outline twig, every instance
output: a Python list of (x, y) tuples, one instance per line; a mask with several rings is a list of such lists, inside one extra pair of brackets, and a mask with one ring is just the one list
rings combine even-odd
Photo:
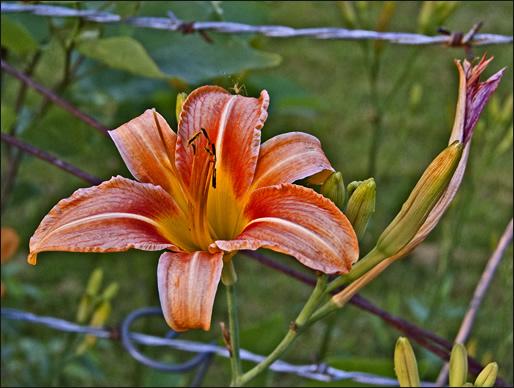
[(41, 94), (73, 115), (104, 135), (108, 137), (108, 128), (104, 126), (97, 121), (95, 119), (79, 110), (48, 89), (38, 83), (31, 78), (20, 72), (12, 67), (3, 60), (1, 60), (1, 69), (4, 70), (37, 91)]
[[(513, 220), (511, 219), (502, 236), (495, 250), (490, 258), (478, 283), (473, 296), (458, 333), (455, 339), (455, 343), (465, 343), (471, 331), (475, 318), (484, 296), (491, 282), (497, 268), (506, 250), (512, 241), (513, 235)], [(449, 364), (445, 363), (436, 381), (436, 386), (442, 386), (445, 384), (448, 377), (449, 369)]]
[(298, 29), (282, 26), (254, 26), (229, 22), (184, 22), (168, 11), (168, 17), (141, 17), (123, 18), (118, 15), (109, 13), (83, 10), (75, 10), (58, 6), (34, 4), (19, 4), (1, 3), (1, 12), (26, 12), (40, 15), (58, 17), (76, 17), (99, 23), (124, 23), (139, 27), (181, 32), (186, 33), (211, 31), (230, 34), (245, 34), (249, 33), (278, 38), (302, 37), (316, 39), (372, 40), (381, 40), (396, 44), (419, 45), (429, 45), (433, 44), (446, 45), (478, 46), (492, 44), (507, 44), (513, 42), (513, 37), (490, 34), (475, 34), (471, 31), (462, 37), (467, 37), (467, 41), (456, 42), (455, 35), (447, 36), (429, 36), (411, 33), (378, 32), (363, 30), (352, 30), (340, 28), (316, 28)]
[(56, 157), (34, 147), (12, 136), (2, 133), (1, 134), (1, 140), (35, 156), (50, 163), (75, 176), (84, 180), (85, 181), (94, 185), (101, 184), (102, 180), (93, 176), (74, 166)]

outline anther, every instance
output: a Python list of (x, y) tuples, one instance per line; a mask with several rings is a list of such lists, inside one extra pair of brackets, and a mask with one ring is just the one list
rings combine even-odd
[(203, 128), (201, 128), (201, 130), (206, 138), (209, 144), (211, 143), (211, 142), (208, 136), (207, 131)]
[(187, 146), (191, 145), (192, 142), (196, 140), (197, 137), (201, 134), (202, 134), (202, 131), (199, 131), (197, 132), (188, 140), (186, 144)]

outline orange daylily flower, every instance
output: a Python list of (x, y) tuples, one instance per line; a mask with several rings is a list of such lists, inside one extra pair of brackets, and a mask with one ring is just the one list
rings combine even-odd
[(30, 241), (29, 263), (35, 264), (37, 253), (45, 251), (104, 252), (124, 251), (133, 248), (151, 251), (167, 249), (160, 257), (157, 271), (159, 296), (165, 318), (170, 327), (178, 331), (194, 328), (209, 330), (214, 299), (224, 265), (228, 265), (237, 249), (255, 250), (262, 247), (291, 255), (310, 268), (327, 273), (347, 273), (358, 257), (358, 244), (354, 231), (347, 219), (333, 203), (311, 189), (292, 184), (297, 180), (309, 177), (309, 183), (320, 184), (334, 171), (323, 152), (319, 140), (308, 134), (296, 132), (279, 135), (260, 145), (261, 129), (267, 117), (269, 98), (266, 91), (262, 92), (259, 99), (234, 95), (219, 87), (205, 86), (193, 91), (184, 102), (176, 134), (154, 109), (109, 132), (128, 168), (138, 182), (117, 176), (95, 187), (77, 190), (71, 197), (60, 201), (43, 220)]

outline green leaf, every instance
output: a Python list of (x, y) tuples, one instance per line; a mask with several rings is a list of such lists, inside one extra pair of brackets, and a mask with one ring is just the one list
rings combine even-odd
[(208, 33), (211, 43), (207, 42), (201, 35), (197, 34), (184, 35), (176, 32), (162, 32), (158, 37), (153, 31), (141, 30), (136, 31), (136, 36), (145, 46), (163, 72), (170, 77), (178, 77), (190, 84), (199, 84), (216, 77), (240, 73), (246, 70), (270, 68), (279, 65), (282, 59), (280, 55), (257, 50), (251, 47), (248, 42), (235, 36), (231, 36), (223, 34)]
[(77, 51), (84, 55), (97, 60), (112, 68), (129, 72), (146, 77), (157, 78), (164, 78), (165, 76), (159, 69), (153, 60), (148, 54), (143, 45), (133, 38), (123, 36), (109, 38), (85, 40), (77, 43), (76, 47)]
[(27, 28), (22, 24), (2, 15), (1, 18), (1, 45), (2, 47), (12, 51), (19, 55), (25, 55), (30, 53), (38, 48), (38, 44), (37, 43)]

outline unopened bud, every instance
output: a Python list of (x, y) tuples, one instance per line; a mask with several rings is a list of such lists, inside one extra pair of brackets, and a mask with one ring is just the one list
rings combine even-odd
[(93, 297), (96, 296), (100, 288), (103, 276), (103, 272), (102, 268), (96, 268), (92, 273), (90, 276), (87, 286), (86, 291), (87, 294)]
[(105, 301), (108, 301), (112, 299), (117, 293), (119, 289), (119, 287), (118, 283), (114, 282), (110, 284), (109, 285), (104, 291), (101, 296), (101, 299)]
[(339, 1), (337, 3), (339, 7), (340, 13), (342, 17), (344, 23), (346, 28), (353, 29), (356, 27), (357, 20), (357, 16), (353, 7), (353, 6), (352, 2), (348, 1)]
[(89, 294), (84, 294), (80, 300), (76, 316), (76, 322), (80, 324), (81, 324), (85, 323), (89, 316), (92, 308), (93, 299), (92, 296), (88, 295)]
[[(94, 312), (89, 326), (96, 327), (102, 327), (108, 318), (111, 312), (111, 304), (107, 301), (102, 301), (99, 305)], [(75, 354), (77, 355), (81, 355), (84, 353), (96, 343), (97, 337), (93, 335), (88, 334), (77, 348)]]
[(461, 158), (463, 147), (461, 143), (455, 141), (437, 156), (428, 167), (412, 191), (409, 197), (394, 220), (390, 224), (379, 237), (376, 248), (386, 257), (390, 257), (401, 251), (412, 239), (426, 220), (431, 211), (446, 190)]
[(322, 185), (320, 189), (320, 193), (325, 197), (331, 200), (340, 210), (344, 204), (345, 198), (345, 189), (343, 179), (341, 172), (334, 172), (328, 177)]
[(497, 377), (498, 371), (498, 364), (495, 362), (491, 362), (481, 371), (476, 380), (474, 386), (477, 387), (493, 387)]
[(400, 337), (396, 344), (394, 354), (394, 367), (397, 378), (401, 387), (419, 387), (420, 385), (419, 375), (418, 371), (416, 358), (412, 348), (408, 339), (404, 337)]
[(106, 301), (102, 301), (96, 309), (91, 320), (90, 325), (90, 326), (97, 327), (102, 327), (111, 313), (111, 306), (110, 302)]
[(355, 230), (358, 240), (360, 240), (364, 234), (369, 220), (375, 211), (376, 185), (373, 178), (369, 178), (361, 183), (354, 191), (348, 201), (345, 214)]
[(423, 93), (423, 89), (421, 84), (417, 82), (412, 85), (412, 86), (410, 90), (409, 97), (409, 110), (414, 111), (418, 108), (422, 98)]
[(356, 189), (362, 182), (363, 181), (352, 181), (347, 187), (348, 198), (350, 198)]
[(420, 12), (418, 18), (418, 28), (417, 32), (421, 34), (429, 34), (434, 32), (431, 31), (433, 15), (435, 6), (434, 2), (430, 1), (423, 1)]
[(187, 94), (183, 92), (178, 94), (177, 93), (176, 108), (176, 114), (177, 122), (181, 121), (180, 120), (180, 116), (182, 109), (183, 104), (185, 101), (187, 97)]
[(462, 387), (467, 381), (468, 367), (467, 352), (463, 344), (458, 343), (453, 346), (450, 359), (449, 376), (449, 383), (450, 387)]

